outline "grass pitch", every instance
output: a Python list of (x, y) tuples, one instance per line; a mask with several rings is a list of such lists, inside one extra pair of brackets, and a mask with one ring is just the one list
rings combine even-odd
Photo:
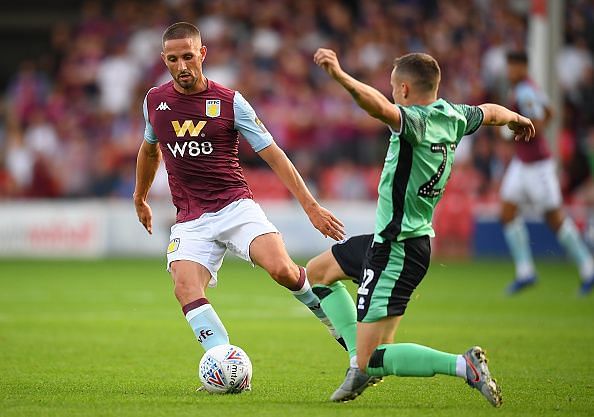
[(492, 262), (458, 263), (435, 260), (427, 277), (418, 289), (397, 334), (398, 341), (419, 343), (450, 352), (462, 352), (475, 343), (488, 350), (491, 370), (503, 387), (504, 406), (495, 410), (480, 395), (456, 378), (441, 376), (433, 378), (388, 378), (380, 386), (368, 389), (358, 400), (345, 404), (329, 403), (327, 398), (342, 381), (348, 358), (315, 318), (283, 289), (272, 282), (261, 269), (253, 269), (247, 264), (227, 260), (220, 273), (219, 287), (208, 294), (231, 335), (231, 342), (245, 348), (254, 365), (253, 392), (236, 395), (217, 396), (195, 391), (198, 384), (196, 369), (202, 353), (172, 294), (172, 285), (161, 260), (65, 261), (0, 261), (0, 416), (225, 416), (439, 416), (594, 416), (594, 297), (577, 298), (578, 278), (572, 265), (561, 263), (539, 263), (540, 279), (538, 286), (514, 298), (505, 297), (502, 291), (512, 274), (511, 264)]

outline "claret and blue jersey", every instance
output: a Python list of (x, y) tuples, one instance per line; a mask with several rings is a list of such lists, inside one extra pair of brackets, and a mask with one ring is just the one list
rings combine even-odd
[(183, 222), (195, 219), (207, 212), (216, 212), (234, 201), (245, 198), (252, 198), (252, 194), (243, 176), (238, 157), (239, 133), (243, 135), (255, 151), (259, 152), (273, 143), (273, 139), (250, 105), (239, 92), (227, 88), (208, 79), (207, 90), (189, 96), (176, 91), (172, 81), (151, 89), (145, 97), (143, 108), (146, 125), (143, 139), (152, 144), (159, 144), (166, 167), (173, 202), (177, 209), (177, 222)]
[[(532, 80), (526, 79), (514, 86), (512, 94), (512, 108), (521, 114), (535, 121), (544, 120), (546, 109), (548, 105), (548, 99), (544, 93), (540, 90)], [(522, 141), (516, 143), (516, 155), (523, 163), (530, 163), (545, 160), (551, 157), (549, 146), (542, 132), (537, 131), (535, 137), (528, 142)]]

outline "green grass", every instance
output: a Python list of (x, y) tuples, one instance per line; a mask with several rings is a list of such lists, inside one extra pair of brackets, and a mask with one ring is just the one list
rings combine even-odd
[(561, 263), (539, 263), (540, 285), (515, 298), (504, 297), (502, 291), (513, 271), (509, 263), (488, 262), (462, 263), (434, 261), (428, 276), (418, 289), (397, 334), (398, 341), (415, 342), (451, 352), (461, 352), (478, 343), (489, 351), (491, 369), (503, 387), (504, 407), (494, 410), (482, 397), (458, 379), (442, 376), (427, 379), (390, 377), (380, 386), (367, 390), (362, 397), (348, 404), (333, 404), (326, 400), (342, 379), (348, 359), (323, 328), (296, 300), (266, 277), (263, 271), (244, 264), (227, 261), (220, 272), (219, 287), (208, 294), (230, 333), (232, 342), (246, 349), (254, 365), (253, 392), (238, 395), (220, 396), (194, 392), (198, 384), (196, 369), (202, 351), (184, 319), (171, 291), (171, 282), (163, 268), (163, 260), (68, 261), (0, 261), (0, 417), (25, 416), (283, 416), (500, 416), (594, 416), (594, 297), (576, 298), (578, 282), (573, 266)]

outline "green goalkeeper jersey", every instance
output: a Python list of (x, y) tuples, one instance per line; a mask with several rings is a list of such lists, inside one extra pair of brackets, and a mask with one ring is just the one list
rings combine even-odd
[(483, 113), (479, 107), (460, 104), (453, 104), (443, 99), (439, 99), (428, 106), (399, 106), (402, 120), (401, 131), (392, 133), (378, 188), (379, 195), (376, 215), (374, 240), (378, 242), (395, 241), (426, 235), (435, 236), (432, 226), (432, 218), (436, 204), (441, 198), (450, 175), (456, 148), (462, 137), (475, 131), (482, 125)]

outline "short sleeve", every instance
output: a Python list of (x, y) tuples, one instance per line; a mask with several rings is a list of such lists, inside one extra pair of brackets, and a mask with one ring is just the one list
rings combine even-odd
[(274, 142), (272, 136), (257, 116), (254, 110), (244, 97), (239, 92), (235, 92), (233, 103), (234, 113), (234, 123), (235, 129), (241, 133), (249, 143), (255, 152), (258, 152), (266, 148)]
[(144, 140), (151, 144), (155, 144), (159, 141), (154, 131), (149, 119), (148, 114), (147, 100), (148, 92), (144, 99), (143, 106), (143, 113), (145, 121)]
[(396, 108), (400, 114), (401, 115), (400, 120), (400, 126), (398, 131), (396, 131), (389, 125), (387, 125), (391, 133), (392, 134), (399, 135), (402, 133), (403, 127), (403, 117), (404, 117), (401, 111), (400, 112), (400, 107), (397, 105), (395, 105)]
[(401, 114), (401, 131), (399, 136), (413, 145), (416, 145), (422, 142), (425, 136), (426, 126), (426, 121), (422, 114), (417, 111), (412, 107), (408, 107), (398, 106)]
[(481, 108), (477, 106), (468, 105), (464, 104), (458, 104), (457, 107), (458, 111), (463, 114), (466, 120), (466, 127), (463, 135), (469, 135), (473, 133), (480, 128), (483, 122), (484, 118), (484, 114)]

